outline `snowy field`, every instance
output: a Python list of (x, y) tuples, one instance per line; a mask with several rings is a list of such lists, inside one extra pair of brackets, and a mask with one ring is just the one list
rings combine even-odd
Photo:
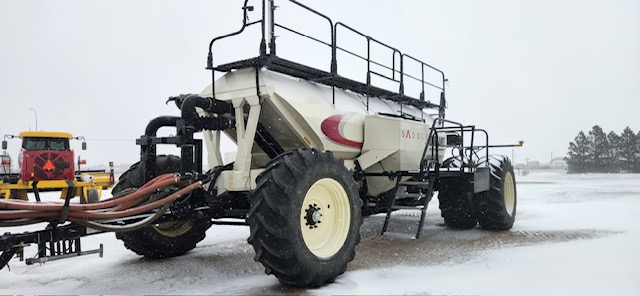
[[(358, 246), (356, 259), (349, 265), (349, 270), (332, 284), (318, 289), (296, 289), (283, 287), (274, 276), (266, 276), (261, 265), (253, 261), (253, 250), (246, 242), (248, 227), (213, 226), (196, 249), (181, 257), (155, 261), (145, 260), (129, 251), (110, 232), (83, 238), (83, 249), (88, 250), (104, 244), (104, 258), (92, 255), (28, 266), (14, 258), (0, 273), (0, 294), (290, 294), (409, 294), (464, 295), (640, 295), (640, 175), (565, 175), (559, 172), (534, 172), (527, 176), (518, 176), (518, 203), (516, 223), (510, 232), (488, 232), (478, 228), (466, 231), (455, 231), (443, 227), (436, 198), (430, 203), (425, 228), (419, 240), (406, 239), (401, 236), (380, 236), (383, 217), (378, 215), (366, 219), (362, 228), (363, 242)], [(410, 220), (418, 218), (408, 213), (397, 213), (400, 222), (394, 226), (412, 232)], [(35, 227), (0, 228), (0, 232), (21, 232)], [(32, 246), (25, 249), (25, 256), (34, 256), (36, 248)]]

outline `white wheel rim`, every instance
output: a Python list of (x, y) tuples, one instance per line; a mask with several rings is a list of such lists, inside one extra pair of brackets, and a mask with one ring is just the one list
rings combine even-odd
[(153, 226), (156, 231), (164, 236), (169, 237), (177, 237), (186, 233), (193, 227), (193, 223), (190, 221), (171, 221), (173, 222), (168, 222), (157, 224)]
[(324, 178), (315, 182), (309, 189), (305, 196), (300, 213), (300, 227), (305, 245), (316, 256), (322, 258), (327, 258), (336, 254), (343, 246), (349, 232), (350, 224), (350, 206), (348, 197), (346, 192), (340, 183), (333, 179), (329, 178)]
[(504, 202), (505, 208), (510, 217), (511, 215), (512, 217), (515, 207), (515, 188), (513, 176), (512, 176), (511, 172), (507, 172), (505, 176), (504, 185), (504, 193), (503, 191)]
[[(176, 220), (162, 223), (154, 224), (153, 227), (155, 231), (162, 235), (166, 237), (177, 237), (187, 233), (191, 230), (194, 224), (191, 220)], [(153, 196), (161, 198), (168, 196), (169, 194), (178, 190), (179, 188), (174, 187), (170, 186), (171, 187), (162, 187), (171, 191), (169, 192), (165, 192), (158, 195), (151, 195)]]

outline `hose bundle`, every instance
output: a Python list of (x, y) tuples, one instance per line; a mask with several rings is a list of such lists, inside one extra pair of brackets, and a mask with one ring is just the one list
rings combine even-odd
[[(93, 204), (63, 204), (51, 202), (41, 202), (35, 203), (27, 201), (6, 199), (0, 200), (0, 226), (13, 226), (33, 224), (45, 221), (57, 221), (61, 223), (68, 221), (103, 231), (130, 231), (149, 225), (162, 216), (174, 201), (196, 189), (202, 187), (204, 181), (199, 181), (183, 186), (187, 181), (181, 179), (178, 174), (164, 174), (153, 179), (138, 189), (126, 190), (109, 199)], [(126, 225), (112, 225), (108, 220), (126, 218), (155, 211), (156, 212), (138, 222)], [(179, 185), (184, 187), (172, 193), (154, 200), (154, 194), (157, 195), (159, 189)]]

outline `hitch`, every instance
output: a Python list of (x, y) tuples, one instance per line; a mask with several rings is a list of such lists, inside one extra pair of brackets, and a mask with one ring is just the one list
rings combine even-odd
[[(83, 251), (81, 244), (81, 237), (101, 233), (103, 232), (72, 224), (60, 227), (50, 226), (43, 230), (34, 232), (27, 232), (18, 234), (6, 233), (0, 236), (0, 250), (3, 250), (0, 256), (0, 269), (4, 268), (13, 257), (17, 254), (20, 261), (24, 261), (28, 265), (79, 256), (94, 254), (98, 254), (102, 258), (104, 253), (102, 243), (98, 249)], [(37, 255), (33, 258), (24, 259), (24, 248), (32, 244), (37, 244), (38, 248)]]
[(36, 263), (40, 263), (42, 264), (51, 261), (93, 254), (99, 254), (99, 258), (103, 258), (103, 244), (100, 244), (98, 249), (90, 250), (86, 251), (82, 251), (81, 248), (80, 238), (72, 240), (61, 240), (51, 244), (50, 248), (46, 248), (43, 244), (45, 250), (41, 250), (41, 246), (39, 243), (39, 254), (43, 251), (49, 250), (51, 255), (39, 256), (35, 258), (29, 258), (24, 262), (28, 265), (32, 265)]

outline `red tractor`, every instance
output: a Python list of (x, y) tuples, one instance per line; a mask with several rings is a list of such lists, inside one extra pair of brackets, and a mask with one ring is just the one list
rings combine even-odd
[[(20, 171), (17, 175), (7, 172), (0, 174), (0, 198), (8, 199), (13, 198), (28, 200), (27, 192), (33, 191), (39, 201), (39, 192), (45, 190), (62, 190), (61, 198), (77, 196), (81, 197), (80, 203), (98, 202), (103, 188), (108, 188), (114, 184), (113, 163), (110, 163), (110, 172), (100, 171), (76, 171), (74, 160), (74, 151), (70, 149), (70, 139), (84, 140), (84, 137), (73, 137), (70, 133), (62, 132), (38, 131), (27, 131), (21, 133), (17, 136), (5, 135), (9, 139), (18, 137), (22, 139), (22, 146), (18, 160)], [(6, 157), (3, 161), (3, 166), (11, 167), (10, 158)], [(2, 144), (4, 150), (8, 147), (6, 139)], [(86, 150), (86, 142), (82, 141), (82, 149)], [(82, 163), (79, 159), (78, 167)]]

